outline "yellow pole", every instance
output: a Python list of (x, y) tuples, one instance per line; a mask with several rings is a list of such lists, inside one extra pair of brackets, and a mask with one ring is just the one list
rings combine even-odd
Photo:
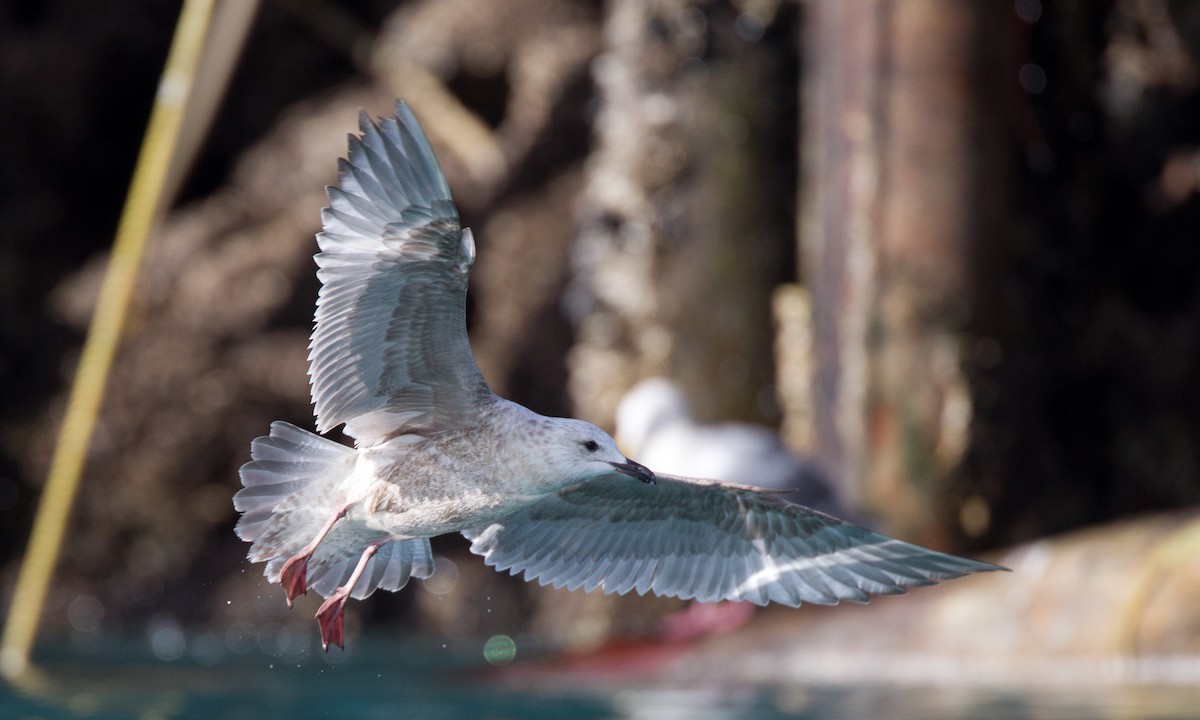
[(29, 542), (17, 580), (0, 645), (0, 674), (15, 680), (28, 670), (29, 660), (49, 582), (53, 573), (109, 372), (122, 332), (146, 239), (158, 218), (162, 202), (161, 195), (211, 15), (213, 0), (186, 0), (181, 12), (115, 238), (109, 265), (85, 343)]

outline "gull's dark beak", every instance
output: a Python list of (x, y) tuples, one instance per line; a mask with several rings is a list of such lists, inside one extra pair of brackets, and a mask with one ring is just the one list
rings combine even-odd
[(614, 468), (618, 472), (650, 484), (656, 484), (656, 477), (653, 472), (646, 467), (634, 461), (628, 459), (623, 463), (610, 463)]

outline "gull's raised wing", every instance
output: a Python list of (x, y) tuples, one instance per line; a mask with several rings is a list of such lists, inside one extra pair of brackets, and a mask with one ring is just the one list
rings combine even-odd
[(345, 431), (363, 445), (375, 444), (398, 430), (459, 424), (471, 418), (477, 405), (491, 395), (471, 355), (464, 322), (468, 274), (475, 255), (470, 231), (462, 229), (443, 173), (424, 134), (407, 105), (398, 102), (395, 116), (376, 124), (360, 112), (361, 137), (349, 137), (349, 159), (339, 161), (338, 186), (327, 188), (330, 206), (323, 211), (317, 263), (321, 285), (310, 349), (310, 373), (318, 431), (325, 432), (345, 422)]
[(463, 533), (473, 541), (471, 550), (497, 569), (554, 586), (622, 594), (632, 590), (701, 601), (744, 600), (763, 605), (773, 601), (795, 607), (804, 603), (835, 604), (841, 600), (866, 601), (870, 595), (901, 594), (910, 586), (926, 585), (974, 572), (1003, 569), (995, 565), (941, 553), (887, 537), (750, 488), (664, 475), (653, 486), (621, 475), (610, 475), (570, 487), (539, 501), (497, 523)]

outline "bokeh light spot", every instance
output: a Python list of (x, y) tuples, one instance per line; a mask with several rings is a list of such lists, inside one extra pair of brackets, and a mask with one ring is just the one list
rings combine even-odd
[(510, 637), (506, 635), (497, 635), (488, 639), (484, 646), (483, 651), (484, 657), (487, 662), (493, 665), (503, 665), (512, 662), (516, 654), (516, 646), (514, 640)]

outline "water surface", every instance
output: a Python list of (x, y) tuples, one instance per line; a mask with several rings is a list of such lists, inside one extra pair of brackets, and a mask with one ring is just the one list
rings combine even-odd
[(588, 683), (585, 678), (561, 678), (532, 687), (515, 687), (499, 678), (484, 659), (484, 642), (451, 648), (434, 644), (361, 644), (351, 653), (272, 655), (251, 652), (203, 663), (189, 656), (167, 662), (135, 644), (85, 653), (45, 650), (38, 657), (45, 681), (41, 688), (24, 689), (0, 685), (0, 718), (56, 720), (62, 718), (216, 719), (401, 718), (419, 720), (538, 718), (756, 719), (867, 720), (874, 718), (937, 720), (988, 718), (998, 720), (1087, 718), (1133, 720), (1200, 718), (1200, 688), (1140, 686), (1041, 688), (880, 684), (707, 687), (645, 683)]

